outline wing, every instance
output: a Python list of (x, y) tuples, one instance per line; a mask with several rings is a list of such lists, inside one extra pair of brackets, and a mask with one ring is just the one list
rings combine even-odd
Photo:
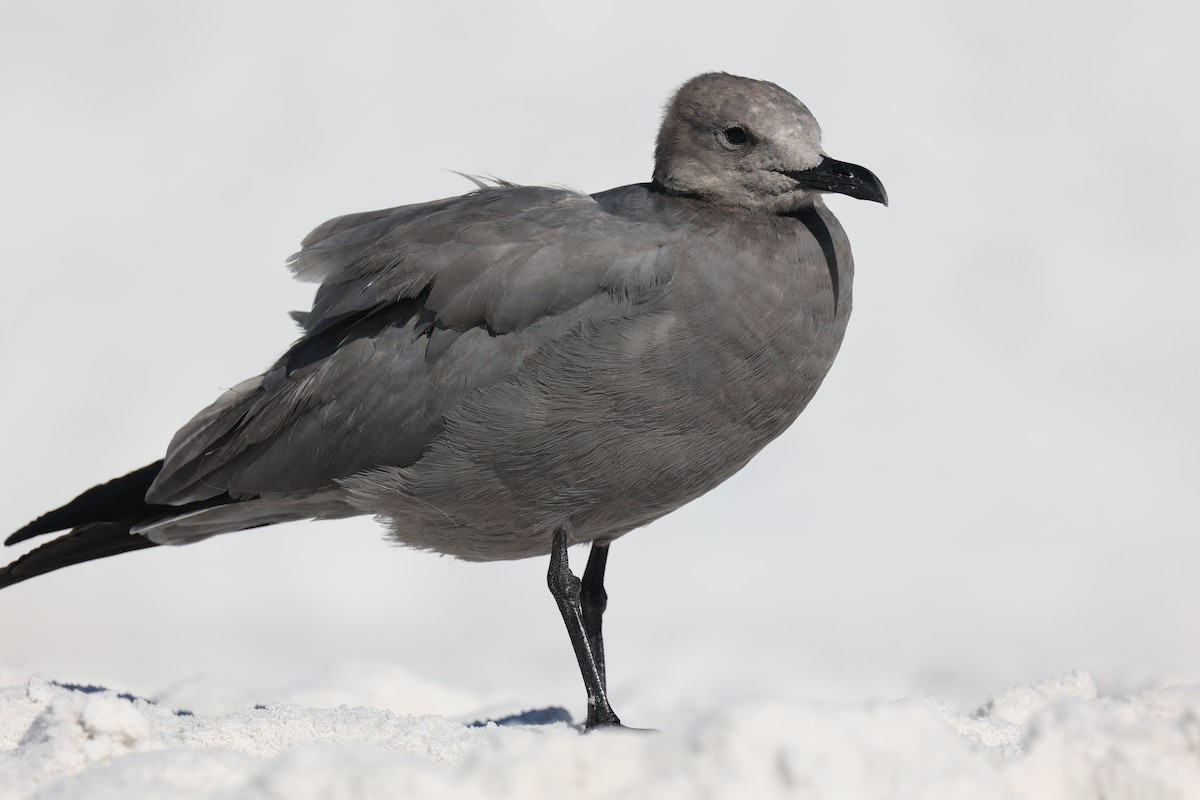
[(444, 416), (474, 390), (512, 377), (525, 357), (547, 344), (601, 319), (638, 313), (642, 305), (661, 295), (673, 272), (672, 237), (666, 226), (622, 217), (573, 192), (539, 187), (498, 187), (447, 200), (337, 218), (317, 227), (290, 262), (299, 279), (321, 282), (311, 312), (296, 315), (305, 333), (266, 373), (234, 387), (183, 427), (172, 441), (162, 470), (147, 496), (150, 502), (179, 505), (229, 492), (234, 498), (315, 490), (368, 468), (412, 465), (441, 430)]

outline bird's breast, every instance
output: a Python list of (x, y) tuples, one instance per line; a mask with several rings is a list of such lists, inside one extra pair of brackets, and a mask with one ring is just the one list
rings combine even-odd
[(710, 395), (712, 403), (730, 418), (774, 437), (791, 423), (812, 397), (832, 364), (840, 346), (851, 309), (853, 263), (843, 230), (827, 210), (819, 209), (820, 228), (815, 232), (802, 220), (784, 218), (748, 228), (738, 240), (744, 245), (716, 260), (712, 253), (678, 276), (676, 308), (678, 319), (673, 345), (678, 351), (693, 353), (691, 366), (678, 376), (694, 392)]

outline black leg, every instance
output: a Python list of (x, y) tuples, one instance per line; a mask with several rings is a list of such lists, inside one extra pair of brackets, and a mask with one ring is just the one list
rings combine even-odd
[[(620, 725), (620, 720), (613, 711), (606, 696), (602, 654), (598, 660), (591, 643), (592, 632), (586, 620), (594, 618), (594, 634), (596, 642), (600, 641), (600, 614), (603, 609), (595, 610), (595, 597), (589, 598), (587, 615), (581, 602), (581, 581), (570, 571), (567, 552), (567, 532), (561, 528), (555, 531), (547, 579), (549, 589), (560, 610), (579, 665), (588, 696), (587, 729), (603, 725)], [(603, 575), (604, 557), (600, 555), (597, 571), (601, 580)], [(593, 566), (589, 558), (589, 569)], [(589, 589), (593, 582), (588, 580)]]
[(581, 586), (581, 601), (583, 625), (597, 668), (601, 685), (607, 693), (605, 653), (602, 632), (602, 618), (607, 606), (607, 594), (604, 587), (604, 577), (609, 545), (605, 543), (594, 542), (591, 546), (588, 561), (582, 577)]

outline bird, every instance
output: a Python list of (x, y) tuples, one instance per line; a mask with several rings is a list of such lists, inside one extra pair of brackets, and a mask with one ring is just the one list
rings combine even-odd
[[(839, 350), (851, 310), (854, 266), (848, 238), (822, 197), (835, 193), (887, 205), (887, 192), (870, 169), (826, 156), (816, 118), (795, 96), (774, 83), (712, 71), (685, 81), (667, 102), (655, 144), (652, 180), (588, 195), (577, 190), (477, 179), (477, 190), (460, 196), (337, 217), (313, 229), (287, 263), (297, 279), (317, 284), (311, 310), (291, 313), (302, 334), (267, 370), (228, 389), (177, 431), (161, 460), (92, 488), (10, 535), (6, 545), (66, 530), (0, 569), (0, 589), (73, 564), (156, 546), (190, 544), (216, 535), (291, 521), (374, 515), (395, 542), (473, 562), (548, 557), (547, 585), (563, 619), (587, 693), (586, 729), (622, 725), (608, 698), (602, 622), (607, 600), (603, 581), (610, 547), (619, 537), (666, 515), (728, 479), (796, 420), (825, 378)], [(591, 544), (581, 579), (569, 568), (568, 546)]]

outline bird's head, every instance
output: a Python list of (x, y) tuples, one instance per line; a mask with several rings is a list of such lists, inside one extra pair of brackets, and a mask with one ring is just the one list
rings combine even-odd
[(654, 179), (666, 191), (766, 213), (787, 213), (809, 205), (817, 194), (833, 192), (887, 204), (887, 194), (878, 178), (866, 168), (829, 158), (822, 150), (820, 126), (806, 107), (790, 93), (772, 83), (720, 73), (706, 73), (684, 83), (668, 104), (656, 144)]

